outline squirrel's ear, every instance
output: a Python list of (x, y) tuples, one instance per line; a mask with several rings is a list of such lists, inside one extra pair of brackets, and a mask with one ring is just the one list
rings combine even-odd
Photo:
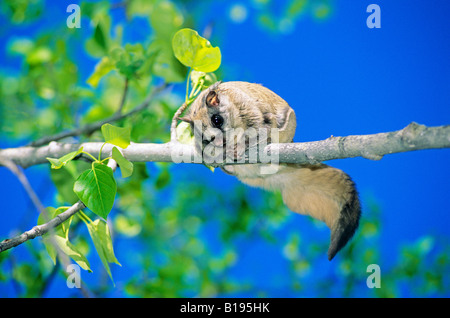
[(294, 128), (295, 130), (296, 118), (296, 117), (294, 112), (292, 108), (288, 106), (286, 106), (280, 111), (276, 113), (277, 126), (281, 131), (288, 129), (293, 124), (294, 124)]
[(279, 129), (280, 134), (279, 138), (280, 138), (279, 142), (292, 142), (293, 138), (295, 134), (296, 126), (296, 116), (294, 110), (287, 105), (276, 114), (277, 126)]
[(217, 107), (219, 104), (220, 103), (217, 92), (215, 90), (211, 90), (206, 97), (206, 105), (209, 107)]

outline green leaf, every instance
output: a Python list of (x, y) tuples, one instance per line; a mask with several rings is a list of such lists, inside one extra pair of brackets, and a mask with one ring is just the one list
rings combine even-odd
[[(68, 207), (61, 207), (57, 209), (56, 209), (52, 207), (48, 207), (44, 210), (47, 212), (45, 216), (42, 212), (39, 216), (37, 225), (40, 225), (48, 222), (52, 219), (54, 218), (68, 209)], [(72, 221), (72, 217), (70, 217), (67, 221), (62, 223), (61, 225), (54, 229), (55, 230), (54, 234), (60, 235), (64, 237), (68, 237), (68, 232)]]
[(316, 5), (313, 9), (313, 13), (315, 18), (320, 19), (324, 19), (328, 17), (329, 16), (331, 12), (331, 8), (328, 4), (324, 3), (320, 3), (322, 4)]
[(200, 82), (204, 81), (206, 74), (205, 72), (197, 71), (193, 70), (190, 74), (191, 83), (192, 87), (193, 87), (197, 86)]
[(13, 39), (9, 44), (8, 42), (8, 52), (14, 54), (18, 54), (26, 56), (34, 47), (34, 43), (31, 39), (27, 38), (15, 38), (17, 39)]
[(131, 137), (130, 138), (131, 133), (131, 129), (129, 127), (123, 128), (114, 126), (110, 124), (104, 124), (101, 128), (102, 133), (105, 139), (105, 142), (118, 146), (124, 149), (128, 147), (129, 146)]
[(112, 152), (112, 158), (116, 161), (120, 168), (123, 179), (124, 178), (131, 176), (133, 172), (133, 164), (125, 158), (119, 150), (115, 147), (113, 147)]
[(174, 36), (172, 40), (172, 45), (175, 56), (181, 63), (197, 71), (206, 72), (213, 72), (218, 69), (221, 63), (221, 53), (219, 47), (212, 47), (209, 41), (202, 37), (196, 31), (186, 28), (178, 31)]
[(101, 24), (100, 23), (96, 26), (94, 34), (94, 39), (98, 46), (102, 48), (106, 53), (107, 51), (107, 45), (103, 29)]
[(122, 214), (118, 214), (114, 220), (114, 229), (120, 233), (128, 237), (133, 237), (139, 234), (142, 230), (142, 226), (140, 222), (136, 220), (129, 218), (128, 218)]
[(142, 44), (139, 43), (134, 45), (130, 44), (126, 44), (124, 48), (118, 47), (110, 51), (109, 55), (111, 59), (115, 64), (115, 66), (120, 73), (124, 75), (128, 78), (136, 77), (140, 78), (141, 74), (137, 74), (145, 64), (148, 58)]
[(52, 58), (52, 54), (53, 56), (51, 49), (47, 47), (36, 47), (29, 52), (26, 57), (26, 62), (31, 65), (34, 65), (49, 62)]
[(86, 257), (79, 251), (77, 247), (70, 242), (67, 238), (62, 237), (56, 234), (53, 238), (57, 245), (61, 250), (63, 252), (67, 255), (71, 257), (80, 267), (87, 271), (92, 272), (91, 268), (90, 270), (90, 265)]
[(82, 16), (86, 17), (90, 20), (90, 24), (94, 27), (94, 31), (92, 35), (85, 43), (85, 48), (87, 52), (93, 56), (100, 58), (106, 56), (114, 41), (110, 38), (111, 26), (110, 2), (108, 1), (102, 1), (90, 2), (85, 1), (81, 2), (81, 8)]
[(203, 85), (203, 89), (208, 87), (217, 82), (217, 76), (213, 73), (207, 73), (205, 76)]
[(151, 12), (149, 17), (149, 21), (158, 38), (160, 38), (169, 41), (173, 35), (182, 25), (184, 21), (183, 15), (179, 11), (173, 2), (169, 1), (158, 1), (154, 6)]
[(177, 138), (180, 143), (191, 145), (194, 145), (194, 136), (192, 132), (190, 124), (186, 122), (180, 122), (177, 126), (176, 130), (177, 134)]
[(55, 215), (56, 209), (52, 207), (48, 207), (45, 209), (46, 213), (47, 214), (41, 213), (39, 214), (38, 219), (37, 225), (41, 225), (48, 222), (49, 221), (53, 218), (55, 217)]
[(51, 168), (54, 169), (59, 169), (66, 165), (67, 163), (73, 159), (83, 151), (83, 147), (80, 147), (77, 151), (71, 152), (58, 159), (54, 158), (48, 158), (50, 157), (45, 158), (51, 163)]
[(101, 13), (99, 11), (94, 19), (98, 21), (92, 20), (92, 23), (96, 25), (93, 36), (85, 41), (85, 48), (87, 52), (91, 55), (99, 58), (107, 55), (111, 48), (111, 44), (114, 44), (110, 36), (110, 30), (111, 22), (107, 12)]
[[(50, 242), (49, 238), (49, 234), (48, 233), (43, 235), (43, 242), (48, 254), (52, 260), (54, 265), (56, 265), (56, 262), (57, 252), (54, 245)], [(41, 225), (50, 221), (53, 217), (54, 219), (55, 215), (56, 209), (52, 207), (48, 207), (44, 210), (46, 210), (47, 214), (41, 213), (39, 214), (37, 225)], [(57, 230), (58, 231), (60, 235), (65, 236), (61, 231), (61, 227), (57, 227), (59, 228), (55, 229), (55, 234)]]
[(127, 18), (131, 21), (134, 16), (143, 17), (148, 17), (152, 11), (154, 7), (156, 0), (134, 0), (127, 3), (126, 7), (125, 5)]
[(217, 78), (215, 74), (213, 73), (209, 73), (201, 72), (193, 70), (190, 74), (191, 83), (192, 87), (196, 87), (197, 85), (201, 85), (201, 89), (203, 90), (203, 89), (207, 88), (216, 82), (217, 82)]
[(78, 201), (78, 197), (76, 195), (73, 191), (73, 183), (76, 179), (77, 175), (75, 165), (73, 161), (66, 163), (67, 165), (60, 169), (50, 169), (50, 176), (57, 190), (61, 200), (66, 203), (73, 204)]
[[(55, 228), (53, 232), (46, 233), (43, 237), (43, 242), (49, 255), (51, 258), (54, 264), (56, 264), (56, 260), (58, 253), (54, 244), (64, 253), (70, 257), (81, 267), (86, 270), (91, 271), (89, 263), (84, 255), (78, 250), (76, 246), (69, 242), (68, 238), (70, 225), (72, 221), (73, 216), (66, 221), (56, 228)], [(46, 208), (47, 216), (41, 213), (38, 218), (38, 225), (46, 223), (61, 213), (67, 210), (67, 207), (61, 207), (57, 209), (51, 207)]]
[(148, 49), (148, 53), (150, 56), (154, 56), (154, 59), (151, 70), (154, 75), (161, 77), (168, 83), (178, 82), (182, 82), (185, 80), (186, 72), (186, 68), (174, 57), (172, 48), (170, 44), (163, 40), (155, 39), (150, 45)]
[(94, 71), (91, 75), (87, 80), (87, 83), (93, 87), (96, 88), (101, 78), (107, 74), (111, 71), (115, 69), (115, 64), (111, 59), (107, 57), (103, 57), (100, 61), (95, 67)]
[(271, 31), (276, 31), (277, 27), (276, 19), (269, 13), (263, 13), (258, 17), (258, 21), (260, 25), (267, 29)]
[(161, 172), (158, 176), (155, 182), (155, 188), (159, 190), (165, 187), (169, 184), (171, 175), (170, 174), (167, 167), (165, 165), (163, 169)]
[(109, 263), (115, 263), (121, 266), (121, 265), (116, 258), (114, 253), (112, 241), (109, 229), (107, 223), (99, 219), (93, 222), (87, 223), (87, 227), (95, 247), (100, 258), (113, 283), (114, 283), (109, 265)]
[(305, 11), (308, 7), (308, 1), (306, 0), (299, 0), (295, 1), (291, 1), (287, 8), (286, 13), (286, 18), (290, 19), (294, 19), (298, 17), (301, 14), (305, 12)]
[(87, 170), (81, 174), (75, 182), (73, 190), (84, 204), (93, 212), (102, 218), (106, 219), (113, 206), (117, 188), (112, 169), (104, 164), (97, 163), (93, 163), (92, 168)]

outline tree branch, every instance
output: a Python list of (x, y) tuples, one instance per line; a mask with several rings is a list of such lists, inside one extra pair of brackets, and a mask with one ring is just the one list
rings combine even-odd
[[(325, 140), (312, 142), (285, 144), (280, 144), (279, 149), (279, 162), (292, 163), (320, 162), (329, 160), (361, 157), (372, 160), (380, 160), (384, 155), (418, 150), (450, 148), (450, 125), (430, 127), (413, 122), (401, 130), (390, 132), (367, 135), (353, 135), (345, 137), (336, 137), (332, 136)], [(270, 150), (272, 145), (268, 145)]]
[[(413, 122), (403, 129), (397, 131), (367, 135), (355, 135), (344, 137), (330, 137), (326, 140), (310, 142), (277, 144), (270, 144), (263, 150), (268, 154), (278, 154), (279, 163), (314, 163), (331, 160), (358, 157), (362, 157), (373, 160), (378, 160), (387, 154), (429, 149), (450, 148), (450, 125), (433, 127), (427, 127)], [(128, 148), (123, 150), (123, 155), (132, 162), (168, 162), (203, 163), (202, 159), (195, 156), (194, 147), (171, 141), (163, 144), (147, 143), (132, 143)], [(26, 147), (12, 148), (0, 150), (0, 166), (1, 158), (5, 158), (24, 168), (37, 164), (48, 163), (46, 157), (60, 158), (67, 153), (78, 150), (82, 145), (87, 153), (99, 153), (102, 142), (89, 142), (81, 144), (72, 144), (53, 142), (48, 145), (40, 147)], [(112, 146), (108, 144), (102, 149), (102, 157), (106, 157), (111, 151)]]
[[(24, 188), (29, 197), (39, 213), (43, 215), (46, 219), (50, 219), (47, 211), (41, 202), (35, 191), (33, 189), (26, 176), (20, 168), (12, 161), (8, 159), (4, 158), (0, 158), (0, 163), (6, 166), (18, 179)], [(53, 228), (50, 228), (49, 231), (53, 236)], [(55, 244), (52, 238), (50, 243)], [(0, 252), (2, 251), (0, 245)]]
[[(31, 229), (11, 239), (6, 239), (0, 242), (0, 253), (4, 251), (17, 246), (29, 240), (45, 234), (52, 231), (55, 228), (86, 207), (82, 202), (83, 201), (78, 201), (68, 209), (46, 223), (39, 225), (35, 226)], [(117, 165), (114, 159), (110, 159), (107, 166), (111, 167), (115, 172)]]
[(125, 79), (124, 88), (120, 104), (119, 105), (119, 109), (118, 107), (117, 113), (121, 113), (123, 108), (125, 104), (128, 91), (129, 85), (129, 80), (127, 76)]
[[(428, 149), (450, 148), (450, 125), (434, 127), (427, 127), (416, 123), (412, 123), (398, 131), (368, 135), (356, 135), (344, 137), (336, 137), (332, 136), (326, 140), (301, 143), (271, 144), (265, 147), (264, 152), (278, 155), (279, 163), (317, 163), (323, 161), (356, 157), (362, 157), (373, 160), (380, 160), (384, 155), (417, 150)], [(5, 165), (5, 162), (11, 161), (24, 168), (34, 165), (48, 162), (45, 157), (53, 157), (58, 158), (83, 146), (85, 151), (92, 153), (98, 153), (103, 143), (99, 142), (91, 142), (80, 144), (69, 144), (53, 142), (46, 146), (38, 147), (21, 147), (0, 150), (0, 165)], [(171, 141), (163, 144), (144, 144), (132, 143), (128, 148), (123, 150), (123, 154), (128, 160), (136, 162), (181, 162), (180, 158), (183, 158), (182, 162), (193, 163), (204, 163), (195, 156), (194, 147)], [(18, 245), (30, 239), (43, 235), (69, 218), (86, 206), (79, 200), (70, 208), (45, 224), (36, 226), (20, 235), (0, 242), (0, 252)], [(102, 151), (102, 156), (106, 157), (111, 153), (112, 145), (106, 145)], [(115, 160), (110, 160), (108, 164), (116, 165)]]
[(6, 239), (0, 242), (0, 253), (6, 250), (19, 245), (29, 240), (45, 234), (68, 219), (76, 213), (86, 207), (80, 200), (71, 207), (48, 222), (41, 225), (35, 226), (30, 230), (23, 233), (11, 239)]

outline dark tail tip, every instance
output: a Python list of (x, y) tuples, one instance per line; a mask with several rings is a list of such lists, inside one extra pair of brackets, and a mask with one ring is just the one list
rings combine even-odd
[(338, 221), (335, 225), (331, 230), (330, 244), (328, 252), (328, 260), (331, 261), (335, 256), (349, 241), (352, 238), (358, 227), (361, 214), (360, 202), (359, 201), (358, 194), (353, 183), (352, 191), (350, 196), (350, 200), (345, 204), (340, 214)]

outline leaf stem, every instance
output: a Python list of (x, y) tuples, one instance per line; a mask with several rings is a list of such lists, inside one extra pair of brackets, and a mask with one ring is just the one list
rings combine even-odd
[(198, 82), (195, 87), (191, 90), (191, 92), (189, 96), (189, 100), (190, 100), (195, 96), (196, 96), (199, 91), (201, 90), (202, 84), (199, 82)]
[(66, 210), (70, 208), (70, 206), (62, 206), (58, 207), (55, 211), (55, 213), (59, 211), (61, 209), (66, 209)]
[(102, 150), (106, 143), (107, 142), (104, 142), (100, 149), (98, 157), (98, 161), (101, 162), (102, 162), (101, 159)]
[(87, 152), (83, 151), (80, 152), (84, 154), (85, 154), (92, 158), (94, 161), (95, 162), (99, 161), (94, 157), (94, 156)]
[(112, 157), (108, 157), (104, 159), (99, 162), (102, 163), (107, 160), (112, 159), (114, 159)]
[(189, 71), (187, 76), (186, 87), (186, 91), (185, 102), (188, 103), (189, 97), (189, 89), (190, 75), (192, 71), (192, 68), (189, 68)]
[(79, 216), (82, 221), (86, 223), (86, 224), (94, 222), (84, 213), (84, 212), (80, 210), (78, 213)]

